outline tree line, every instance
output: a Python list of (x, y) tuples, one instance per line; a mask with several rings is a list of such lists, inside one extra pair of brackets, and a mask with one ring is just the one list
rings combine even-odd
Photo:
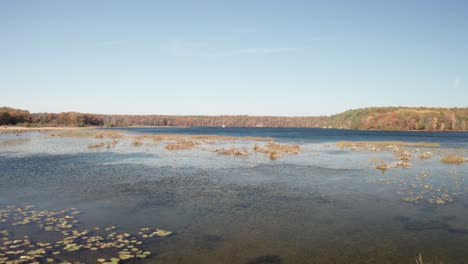
[(468, 130), (468, 108), (419, 108), (397, 107), (376, 107), (351, 110), (333, 116), (302, 117), (256, 116), (237, 115), (223, 116), (208, 116), (188, 115), (184, 116), (162, 115), (106, 115), (74, 112), (54, 113), (30, 113), (29, 111), (7, 107), (1, 107), (0, 112), (0, 125), (14, 125), (38, 127), (43, 126), (67, 126), (74, 127), (97, 126), (187, 126), (266, 127), (326, 127), (331, 128), (354, 129), (399, 130), (420, 130), (435, 131), (458, 130)]

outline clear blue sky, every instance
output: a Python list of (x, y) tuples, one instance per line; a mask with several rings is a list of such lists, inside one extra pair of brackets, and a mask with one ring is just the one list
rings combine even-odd
[(468, 107), (468, 1), (399, 0), (385, 1), (282, 1), (202, 1), (39, 1), (5, 0), (0, 2), (0, 104), (40, 112), (76, 111), (102, 113), (155, 114), (193, 114), (316, 115), (337, 113), (348, 109), (369, 106), (413, 106)]

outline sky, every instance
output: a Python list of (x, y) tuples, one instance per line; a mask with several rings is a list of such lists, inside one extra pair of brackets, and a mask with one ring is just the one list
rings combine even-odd
[(111, 114), (130, 114), (269, 115), (294, 116), (327, 115), (361, 107), (386, 106), (468, 107), (468, 1), (433, 0), (303, 1), (248, 0), (224, 1), (100, 1), (90, 0), (68, 1), (2, 0), (0, 4), (0, 105), (26, 109), (32, 112), (57, 112), (72, 111)]

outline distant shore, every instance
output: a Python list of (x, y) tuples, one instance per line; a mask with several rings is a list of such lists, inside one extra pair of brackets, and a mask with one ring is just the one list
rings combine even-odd
[[(118, 129), (135, 128), (190, 128), (190, 126), (119, 126), (111, 127), (95, 126), (75, 127), (71, 126), (41, 127), (10, 126), (0, 126), (0, 134), (13, 133), (41, 132), (63, 131), (78, 130), (96, 129), (111, 128), (118, 130)], [(351, 130), (360, 131), (375, 131), (398, 132), (413, 132), (417, 133), (422, 132), (468, 132), (467, 130), (404, 130), (390, 130), (368, 129), (357, 129), (335, 128), (319, 127), (315, 128), (326, 129)], [(290, 127), (261, 127), (264, 128), (292, 128)], [(305, 129), (300, 127), (297, 129)], [(249, 127), (252, 128), (259, 128), (257, 127)], [(244, 128), (250, 128), (248, 127), (241, 127)]]
[(77, 130), (90, 129), (97, 128), (95, 127), (32, 127), (12, 126), (1, 126), (0, 129), (0, 133), (11, 133), (32, 132), (39, 132), (56, 131)]

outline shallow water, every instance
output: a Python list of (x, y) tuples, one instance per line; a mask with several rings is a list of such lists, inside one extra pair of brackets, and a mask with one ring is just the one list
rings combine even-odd
[[(130, 139), (119, 142), (113, 149), (88, 149), (87, 145), (101, 140), (93, 138), (52, 137), (49, 133), (25, 133), (18, 136), (0, 135), (0, 207), (33, 205), (38, 210), (61, 210), (73, 207), (80, 210), (78, 228), (91, 229), (97, 226), (116, 226), (119, 231), (135, 234), (143, 227), (153, 227), (173, 231), (173, 235), (144, 241), (142, 247), (153, 253), (150, 258), (137, 261), (143, 263), (413, 263), (420, 252), (427, 262), (468, 263), (468, 186), (465, 179), (468, 174), (467, 165), (447, 165), (440, 162), (440, 156), (450, 153), (468, 156), (468, 133), (371, 132), (310, 129), (279, 129), (160, 128), (156, 129), (130, 129), (127, 133), (169, 133), (273, 136), (278, 142), (294, 142), (302, 145), (299, 155), (287, 155), (273, 162), (262, 154), (253, 153), (247, 158), (224, 156), (201, 149), (166, 151), (162, 142), (147, 141), (141, 146), (132, 146)], [(430, 160), (422, 160), (416, 157), (416, 148), (408, 148), (415, 156), (409, 169), (390, 169), (384, 174), (375, 169), (373, 158), (390, 162), (396, 160), (391, 153), (343, 150), (336, 147), (337, 140), (394, 140), (442, 142), (441, 148), (418, 148), (419, 153), (430, 149), (435, 155)], [(427, 200), (438, 193), (437, 188), (451, 194), (455, 201), (442, 205), (431, 204)], [(23, 230), (14, 228), (13, 235), (34, 234), (37, 240), (46, 239), (46, 235), (36, 230), (33, 225), (25, 225)], [(66, 259), (90, 262), (98, 257), (81, 250), (81, 254), (72, 253), (62, 254)], [(219, 142), (212, 147), (244, 147), (250, 149), (256, 141)], [(416, 204), (401, 200), (410, 192), (423, 194), (424, 198)], [(13, 228), (7, 223), (2, 223), (0, 229)], [(431, 184), (432, 190), (425, 192), (423, 186)]]

